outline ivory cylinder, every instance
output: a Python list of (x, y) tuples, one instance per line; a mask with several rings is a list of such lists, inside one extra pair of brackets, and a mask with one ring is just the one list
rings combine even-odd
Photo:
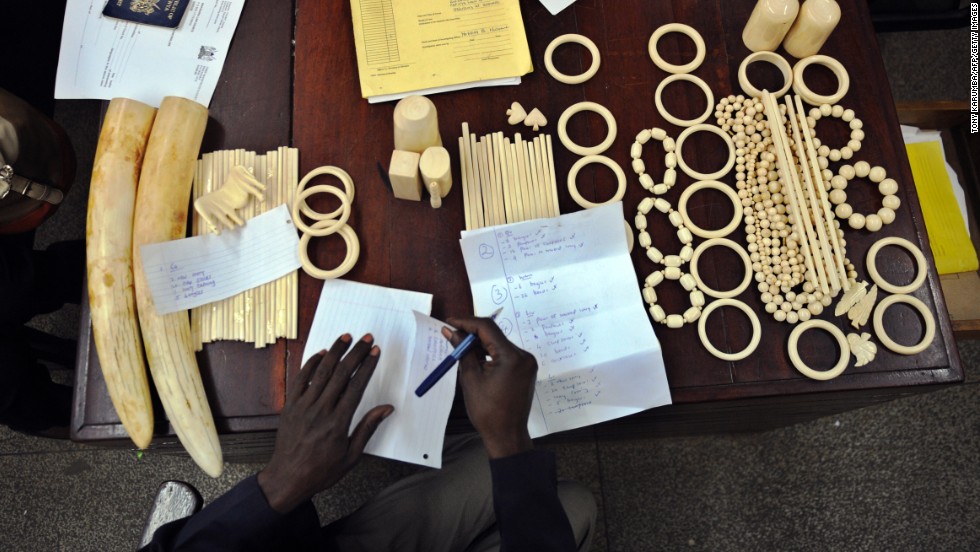
[(428, 147), (442, 147), (442, 142), (439, 131), (437, 113), (435, 106), (429, 99), (423, 96), (409, 96), (399, 101), (394, 110), (394, 139), (395, 149), (422, 154)]
[(795, 22), (790, 29), (783, 43), (784, 49), (791, 55), (797, 58), (803, 58), (817, 54), (827, 39), (836, 27), (841, 17), (841, 9), (835, 0), (808, 0), (803, 3)]
[(799, 0), (759, 0), (752, 12), (742, 32), (743, 43), (753, 52), (764, 51), (774, 51), (783, 40), (797, 16), (800, 9)]

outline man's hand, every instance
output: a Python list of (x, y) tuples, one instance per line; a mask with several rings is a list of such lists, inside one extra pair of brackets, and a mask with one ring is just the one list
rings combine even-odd
[(351, 344), (351, 336), (346, 334), (338, 339), (328, 351), (322, 351), (310, 359), (287, 389), (286, 403), (281, 414), (273, 456), (268, 466), (258, 474), (257, 480), (271, 507), (278, 512), (287, 513), (317, 493), (332, 486), (356, 464), (366, 444), (380, 424), (395, 409), (390, 405), (375, 406), (363, 418), (348, 436), (352, 418), (378, 362), (380, 351), (370, 334), (366, 335), (344, 356)]
[[(529, 450), (533, 447), (527, 428), (537, 370), (537, 363), (533, 355), (513, 345), (503, 334), (495, 322), (486, 318), (450, 318), (448, 323), (469, 333), (477, 335), (482, 346), (476, 346), (460, 360), (459, 379), (463, 390), (467, 413), (474, 426), (482, 436), (490, 458), (500, 458)], [(447, 328), (443, 328), (443, 334), (456, 347), (465, 336), (462, 332), (453, 333)], [(484, 358), (489, 354), (490, 360)]]

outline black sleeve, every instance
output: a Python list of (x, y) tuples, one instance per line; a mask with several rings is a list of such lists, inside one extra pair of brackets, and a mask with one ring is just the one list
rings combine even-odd
[(302, 550), (320, 550), (320, 527), (318, 515), (311, 501), (307, 501), (288, 514), (280, 514), (271, 508), (255, 477), (251, 476), (243, 481), (193, 516), (172, 522), (161, 527), (154, 533), (153, 541), (140, 552), (187, 551)]
[(556, 551), (575, 551), (577, 547), (575, 543), (572, 529), (558, 497), (554, 455), (546, 451), (531, 450), (520, 454), (490, 461), (493, 489), (494, 507), (501, 539), (501, 552), (533, 551), (537, 552)]

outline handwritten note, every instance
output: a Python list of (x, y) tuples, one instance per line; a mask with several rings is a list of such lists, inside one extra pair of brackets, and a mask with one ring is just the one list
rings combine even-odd
[(461, 244), (477, 313), (487, 313), (500, 306), (505, 307), (496, 322), (512, 342), (535, 355), (540, 365), (529, 429), (533, 437), (588, 425), (671, 403), (660, 347), (645, 311), (626, 246), (621, 202), (551, 219), (542, 219), (463, 233)]
[(320, 350), (329, 347), (341, 334), (349, 332), (356, 339), (369, 332), (381, 350), (379, 363), (352, 421), (352, 429), (368, 410), (378, 405), (391, 404), (395, 409), (393, 414), (383, 422), (364, 450), (371, 454), (437, 468), (441, 467), (443, 438), (455, 391), (456, 371), (452, 370), (421, 399), (412, 392), (425, 377), (453, 348), (439, 333), (443, 323), (426, 315), (431, 309), (432, 295), (340, 280), (325, 281), (303, 355), (303, 362)]
[(157, 311), (162, 314), (184, 310), (227, 298), (280, 277), (300, 267), (297, 233), (285, 204), (249, 220), (243, 227), (216, 235), (207, 235), (140, 246), (140, 250), (143, 266)]

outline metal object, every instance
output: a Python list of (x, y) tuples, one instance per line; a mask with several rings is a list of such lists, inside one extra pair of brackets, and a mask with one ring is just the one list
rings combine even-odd
[(33, 199), (49, 203), (55, 205), (60, 204), (64, 197), (62, 191), (56, 188), (36, 182), (15, 173), (13, 167), (7, 164), (0, 166), (0, 199), (4, 198), (12, 191)]

